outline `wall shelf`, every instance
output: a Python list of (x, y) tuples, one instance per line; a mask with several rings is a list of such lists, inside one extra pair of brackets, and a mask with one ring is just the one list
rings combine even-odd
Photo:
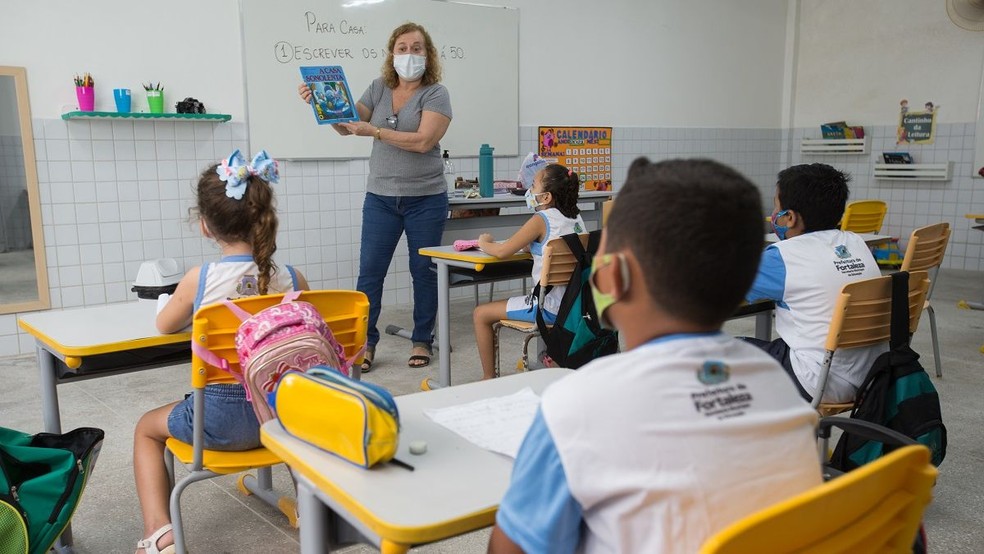
[(867, 153), (867, 138), (861, 138), (859, 139), (802, 139), (801, 146), (801, 153), (811, 155), (830, 155), (843, 154), (858, 155)]
[(874, 168), (873, 177), (880, 180), (904, 180), (927, 181), (948, 181), (950, 177), (953, 162), (935, 164), (875, 164)]
[(224, 122), (231, 120), (231, 115), (227, 114), (205, 114), (163, 113), (157, 114), (151, 113), (135, 112), (125, 113), (92, 111), (94, 112), (73, 111), (62, 114), (61, 118), (64, 120), (79, 119), (102, 119), (106, 118), (115, 119), (137, 119), (157, 121), (203, 121)]

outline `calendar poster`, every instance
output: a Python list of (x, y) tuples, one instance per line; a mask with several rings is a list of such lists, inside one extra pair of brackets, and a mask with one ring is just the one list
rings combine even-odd
[(612, 127), (587, 127), (541, 126), (538, 129), (538, 153), (540, 157), (552, 159), (579, 174), (582, 190), (591, 190), (608, 191), (612, 190)]

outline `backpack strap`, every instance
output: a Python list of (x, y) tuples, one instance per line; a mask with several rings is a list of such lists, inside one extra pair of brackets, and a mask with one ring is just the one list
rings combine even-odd
[(283, 294), (283, 298), (280, 304), (287, 304), (292, 302), (296, 300), (301, 295), (303, 291), (299, 290), (291, 290)]
[(890, 349), (894, 350), (900, 347), (908, 345), (910, 341), (909, 332), (909, 313), (908, 306), (909, 272), (901, 271), (892, 274), (892, 294), (891, 317)]
[(193, 340), (191, 346), (192, 352), (209, 365), (220, 369), (235, 376), (238, 380), (242, 380), (240, 376), (230, 370), (229, 364), (227, 360), (217, 355), (210, 350), (202, 346), (196, 341)]

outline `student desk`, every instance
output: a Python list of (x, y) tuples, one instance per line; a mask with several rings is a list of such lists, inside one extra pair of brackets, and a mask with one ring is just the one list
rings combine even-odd
[[(457, 251), (451, 246), (438, 246), (419, 249), (419, 255), (429, 256), (436, 266), (438, 280), (437, 284), (438, 300), (437, 318), (438, 322), (437, 347), (439, 354), (440, 386), (447, 387), (451, 385), (450, 362), (450, 267), (462, 268), (480, 273), (488, 266), (532, 259), (529, 253), (518, 253), (503, 260), (477, 250)], [(528, 269), (526, 275), (516, 274), (518, 279), (529, 275)]]
[[(884, 235), (868, 233), (860, 234), (859, 235), (869, 247), (890, 241), (893, 237), (890, 235)], [(775, 233), (766, 233), (765, 238), (766, 242), (770, 244), (779, 242), (779, 240)]]
[[(554, 368), (534, 371), (432, 391), (396, 397), (401, 419), (400, 444), (395, 458), (414, 466), (414, 472), (393, 464), (382, 464), (366, 471), (289, 435), (276, 419), (268, 422), (261, 427), (261, 442), (289, 465), (297, 479), (301, 553), (308, 554), (326, 552), (330, 544), (329, 517), (334, 512), (385, 553), (405, 552), (410, 545), (436, 541), (494, 524), (498, 505), (507, 489), (513, 464), (513, 459), (481, 448), (432, 421), (424, 414), (425, 410), (461, 404), (485, 398), (508, 395), (530, 386), (538, 395), (548, 385), (572, 371)], [(408, 443), (418, 440), (427, 441), (427, 453), (417, 456), (409, 454)]]
[[(34, 337), (40, 376), (42, 411), (45, 432), (61, 433), (60, 413), (57, 394), (57, 384), (100, 377), (188, 361), (190, 357), (190, 332), (161, 335), (155, 327), (156, 303), (145, 301), (104, 305), (95, 307), (33, 313), (20, 316), (17, 323), (23, 330)], [(69, 524), (54, 546), (56, 552), (73, 553), (71, 528)]]
[[(966, 214), (965, 218), (974, 220), (977, 225), (973, 225), (973, 229), (984, 231), (984, 214)], [(984, 301), (980, 302), (975, 302), (963, 301), (957, 305), (976, 310), (984, 310)], [(980, 349), (984, 352), (984, 346)]]
[[(475, 235), (466, 238), (477, 238), (478, 232), (485, 232), (491, 227), (511, 226), (518, 228), (530, 218), (533, 213), (522, 213), (518, 214), (504, 214), (496, 216), (449, 219), (446, 223), (445, 232), (467, 230), (476, 231)], [(494, 195), (493, 197), (468, 199), (459, 197), (449, 198), (449, 210), (467, 210), (495, 208), (510, 208), (525, 207), (525, 197), (508, 193)], [(592, 204), (594, 209), (590, 211), (585, 211), (581, 214), (586, 223), (595, 222), (598, 229), (601, 225), (601, 207), (604, 202), (611, 199), (615, 193), (611, 191), (580, 191), (578, 204)]]
[(101, 306), (26, 314), (19, 317), (18, 324), (25, 331), (34, 337), (37, 345), (37, 357), (40, 374), (42, 407), (45, 432), (61, 433), (61, 425), (56, 386), (61, 383), (105, 376), (188, 361), (190, 357), (190, 332), (163, 335), (155, 328), (156, 302), (145, 301), (103, 305)]

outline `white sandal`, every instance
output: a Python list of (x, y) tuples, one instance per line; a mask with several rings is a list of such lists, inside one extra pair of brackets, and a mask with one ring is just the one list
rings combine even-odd
[(175, 554), (176, 550), (174, 544), (169, 545), (162, 550), (159, 550), (157, 546), (157, 541), (165, 534), (173, 530), (172, 524), (168, 523), (157, 530), (148, 538), (138, 541), (137, 546), (138, 549), (144, 549), (146, 554)]

